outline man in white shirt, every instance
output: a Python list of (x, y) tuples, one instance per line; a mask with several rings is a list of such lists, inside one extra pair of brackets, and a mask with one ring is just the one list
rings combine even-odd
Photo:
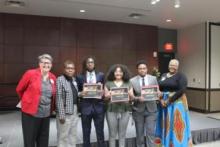
[(93, 84), (97, 83), (104, 84), (104, 74), (101, 72), (96, 71), (95, 66), (95, 60), (93, 57), (89, 57), (84, 60), (83, 65), (83, 69), (82, 73), (77, 76), (77, 79), (78, 87), (81, 99), (80, 100), (81, 118), (82, 122), (83, 140), (83, 147), (91, 147), (90, 138), (91, 130), (91, 126), (92, 120), (93, 120), (96, 131), (97, 141), (97, 147), (105, 147), (104, 136), (104, 117), (105, 115), (104, 102), (103, 98), (99, 99), (93, 98), (86, 98), (82, 96), (84, 96), (83, 85), (86, 84)]
[[(136, 132), (136, 146), (139, 147), (145, 147), (145, 143), (148, 147), (154, 147), (155, 129), (157, 114), (157, 104), (155, 100), (151, 101), (144, 101), (144, 99), (141, 95), (141, 88), (145, 86), (154, 85), (158, 85), (156, 77), (151, 75), (147, 74), (148, 68), (147, 70), (147, 65), (146, 61), (142, 60), (137, 62), (136, 68), (137, 68), (138, 75), (134, 77), (130, 80), (134, 90), (134, 95), (137, 97), (134, 102), (132, 114), (135, 122)], [(145, 138), (145, 133), (146, 135), (146, 141)]]

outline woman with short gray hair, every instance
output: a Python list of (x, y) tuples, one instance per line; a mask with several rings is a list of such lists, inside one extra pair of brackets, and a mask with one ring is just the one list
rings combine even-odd
[(40, 63), (43, 59), (47, 59), (50, 60), (51, 64), (53, 61), (53, 59), (51, 55), (47, 54), (43, 54), (39, 56), (38, 55), (38, 59)]
[(38, 62), (39, 68), (31, 69), (25, 72), (18, 84), (16, 90), (18, 94), (21, 99), (22, 123), (23, 136), (24, 142), (24, 147), (48, 147), (49, 133), (49, 128), (50, 120), (49, 118), (51, 113), (54, 109), (54, 102), (56, 86), (55, 87), (56, 76), (50, 72), (52, 67), (52, 63), (53, 59), (49, 54), (43, 54), (38, 57), (39, 63)]

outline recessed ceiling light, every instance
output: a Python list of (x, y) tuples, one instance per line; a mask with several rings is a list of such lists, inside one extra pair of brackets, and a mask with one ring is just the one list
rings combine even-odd
[(81, 8), (80, 13), (85, 13), (87, 11), (82, 9)]
[(135, 19), (138, 19), (145, 15), (137, 13), (132, 13), (128, 16)]
[(5, 2), (5, 6), (12, 7), (24, 7), (25, 6), (25, 2), (24, 1), (14, 0), (6, 0)]
[(179, 4), (175, 4), (174, 6), (175, 8), (179, 8), (181, 6)]
[(172, 22), (172, 20), (171, 19), (167, 19), (166, 22)]
[(180, 6), (180, 0), (175, 0), (174, 5), (175, 8), (179, 8)]
[(151, 4), (154, 5), (158, 2), (155, 0), (151, 0)]

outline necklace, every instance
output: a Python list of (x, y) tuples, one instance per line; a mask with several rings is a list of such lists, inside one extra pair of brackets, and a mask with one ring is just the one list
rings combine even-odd
[(174, 75), (175, 75), (175, 73), (173, 74), (167, 73), (167, 77), (169, 78), (173, 76)]
[(123, 81), (114, 81), (114, 82), (117, 87), (120, 87), (123, 83)]

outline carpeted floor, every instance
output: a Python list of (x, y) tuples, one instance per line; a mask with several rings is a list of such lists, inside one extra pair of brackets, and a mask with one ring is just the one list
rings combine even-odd
[[(2, 138), (3, 144), (0, 144), (0, 147), (22, 147), (23, 145), (22, 134), (20, 116), (21, 115), (19, 111), (11, 111), (7, 112), (3, 111), (5, 112), (0, 112), (0, 135)], [(199, 131), (197, 130), (202, 130), (206, 129), (208, 130), (212, 128), (220, 128), (220, 120), (212, 119), (208, 117), (210, 115), (194, 112), (190, 112), (191, 122), (191, 127), (192, 133)], [(54, 118), (52, 120), (51, 118), (50, 138), (49, 142), (50, 146), (56, 146), (56, 139), (57, 141), (56, 132), (56, 122)], [(128, 138), (134, 138), (135, 136), (135, 128), (132, 119), (130, 119), (128, 128), (126, 136)], [(81, 121), (79, 121), (78, 126), (78, 139), (77, 137), (78, 144), (82, 144), (82, 138)], [(96, 142), (96, 137), (95, 133), (94, 126), (92, 127), (91, 142)], [(107, 141), (108, 137), (108, 130), (106, 122), (105, 123), (105, 138)], [(217, 143), (218, 147), (219, 147), (220, 143), (216, 142), (211, 144), (215, 146)], [(200, 146), (202, 147), (202, 145), (198, 145), (198, 147)], [(218, 114), (215, 115), (220, 115), (220, 113)]]
[(220, 113), (210, 113), (212, 114), (207, 114), (207, 117), (210, 118), (218, 120), (220, 120)]

